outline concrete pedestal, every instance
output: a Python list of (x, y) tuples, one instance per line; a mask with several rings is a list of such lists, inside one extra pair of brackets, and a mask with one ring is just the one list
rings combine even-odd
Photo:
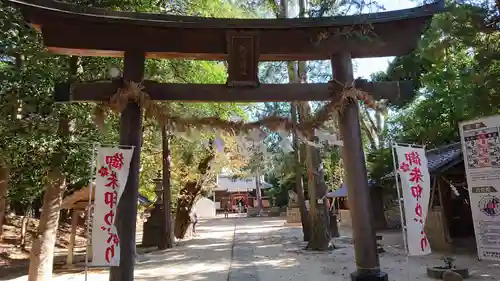
[(352, 221), (351, 214), (349, 210), (339, 210), (340, 220), (339, 224), (342, 226), (352, 227)]
[(300, 211), (299, 207), (288, 207), (287, 209), (286, 222), (289, 223), (301, 223), (301, 218)]
[(247, 217), (257, 217), (259, 214), (259, 208), (248, 208), (247, 211)]

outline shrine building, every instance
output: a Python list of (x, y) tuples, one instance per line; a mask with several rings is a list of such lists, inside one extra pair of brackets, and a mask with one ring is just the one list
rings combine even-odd
[[(256, 177), (249, 177), (241, 179), (234, 179), (230, 176), (226, 174), (222, 174), (218, 176), (216, 186), (214, 189), (214, 202), (215, 202), (217, 211), (223, 211), (226, 207), (231, 212), (238, 212), (238, 204), (240, 201), (242, 205), (251, 208), (258, 208), (257, 189), (257, 184)], [(267, 189), (273, 186), (261, 180), (262, 185), (260, 190), (262, 198), (262, 204), (264, 208), (272, 206), (271, 205), (270, 199), (264, 195), (266, 189)]]

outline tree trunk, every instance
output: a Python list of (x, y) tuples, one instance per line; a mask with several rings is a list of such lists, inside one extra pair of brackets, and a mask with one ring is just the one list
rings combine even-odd
[(328, 249), (330, 240), (329, 220), (328, 214), (326, 211), (327, 207), (325, 203), (325, 197), (320, 201), (318, 201), (322, 196), (319, 185), (317, 184), (318, 172), (316, 162), (316, 150), (313, 146), (306, 145), (307, 162), (306, 163), (308, 174), (309, 198), (310, 203), (311, 231), (311, 238), (308, 244), (308, 248), (312, 250), (318, 250), (323, 251)]
[[(310, 211), (311, 229), (311, 236), (307, 247), (312, 250), (318, 250), (323, 251), (329, 249), (330, 238), (328, 226), (329, 226), (328, 215), (325, 211), (327, 208), (324, 197), (319, 205), (317, 200), (323, 197), (321, 186), (318, 183), (318, 177), (322, 175), (319, 152), (317, 149), (307, 144), (305, 147), (307, 173), (308, 179), (308, 187)], [(299, 117), (301, 122), (307, 121), (310, 117), (311, 112), (309, 104), (306, 102), (301, 102), (298, 107), (299, 111)], [(307, 138), (312, 141), (313, 139), (313, 132), (308, 132)]]
[[(336, 238), (340, 237), (337, 214), (332, 212), (330, 212), (330, 236), (332, 237), (336, 237)], [(335, 201), (332, 201), (332, 203), (333, 205)], [(333, 210), (335, 210), (334, 208)]]
[(47, 281), (52, 280), (52, 275), (54, 252), (59, 219), (60, 210), (62, 202), (62, 198), (66, 185), (65, 178), (60, 168), (55, 168), (48, 174), (48, 181), (43, 200), (42, 212), (37, 233), (33, 243), (30, 255), (30, 261), (28, 281)]
[[(64, 145), (69, 141), (69, 118), (62, 108), (59, 118), (58, 133), (61, 139), (61, 143), (52, 156), (52, 170), (48, 173), (46, 186), (43, 199), (42, 210), (39, 223), (38, 230), (31, 249), (28, 281), (47, 281), (52, 280), (52, 275), (54, 255), (54, 249), (56, 241), (60, 212), (64, 192), (66, 188), (66, 181), (63, 169), (67, 155)], [(70, 57), (69, 80), (71, 82), (75, 80), (78, 66), (78, 57)]]
[(162, 129), (162, 142), (163, 164), (163, 189), (164, 219), (164, 226), (165, 228), (164, 233), (165, 237), (160, 243), (159, 249), (173, 248), (172, 216), (171, 203), (171, 186), (170, 179), (171, 175), (170, 170), (170, 157), (169, 142), (169, 138), (165, 124), (163, 124)]
[(330, 241), (332, 237), (339, 237), (338, 225), (336, 215), (331, 213), (329, 208), (329, 202), (326, 196), (328, 192), (328, 187), (324, 179), (323, 158), (320, 148), (314, 148), (314, 166), (316, 170), (316, 182), (317, 198), (322, 199), (323, 203), (320, 209), (324, 218), (328, 231), (329, 235), (328, 240)]
[[(326, 250), (329, 248), (330, 238), (329, 219), (328, 210), (326, 202), (328, 200), (323, 196), (326, 192), (321, 165), (321, 158), (319, 154), (319, 150), (309, 145), (304, 145), (303, 158), (305, 160), (307, 171), (308, 187), (309, 203), (310, 209), (309, 213), (310, 227), (310, 234), (307, 248), (314, 250)], [(297, 83), (307, 83), (307, 68), (304, 62), (297, 62), (294, 68), (294, 81)], [(299, 102), (297, 106), (300, 122), (305, 122), (311, 118), (311, 109), (308, 102)], [(314, 140), (314, 132), (308, 132), (307, 138), (312, 141)], [(318, 199), (322, 199), (320, 204), (318, 204)], [(289, 65), (289, 74), (291, 69)], [(320, 182), (324, 183), (321, 186)], [(305, 206), (305, 198), (304, 203)]]
[(1, 240), (3, 229), (3, 223), (4, 223), (7, 204), (7, 197), (8, 183), (10, 171), (10, 168), (6, 164), (0, 163), (0, 242)]
[(261, 188), (262, 184), (260, 172), (259, 173), (260, 169), (259, 168), (256, 177), (256, 195), (258, 210), (258, 214), (259, 216), (262, 215), (263, 210), (262, 195), (262, 190)]
[[(325, 204), (327, 199), (323, 197), (322, 187), (318, 183), (318, 173), (320, 170), (320, 164), (319, 151), (315, 148), (305, 144), (304, 150), (302, 155), (307, 167), (308, 189), (310, 211), (309, 212), (309, 221), (305, 224), (309, 223), (309, 230), (308, 241), (308, 248), (315, 250), (328, 250), (330, 241), (329, 219), (327, 205)], [(290, 81), (297, 83), (305, 83), (307, 79), (306, 72), (306, 67), (304, 62), (298, 62), (293, 64), (289, 64), (288, 68)], [(311, 110), (308, 102), (299, 102), (297, 106), (300, 122), (304, 122), (310, 119), (311, 115)], [(309, 132), (307, 138), (313, 141), (313, 132)], [(317, 204), (319, 198), (322, 198), (322, 204)], [(304, 209), (305, 207), (305, 197), (304, 199)]]
[[(190, 181), (185, 184), (184, 188), (180, 191), (180, 195), (178, 199), (176, 211), (176, 217), (174, 225), (174, 234), (176, 238), (180, 239), (184, 238), (190, 223), (190, 214), (194, 201), (199, 194), (202, 188), (202, 184), (198, 181)], [(198, 169), (201, 179), (205, 176), (208, 171), (208, 166), (209, 164), (215, 156), (212, 150), (209, 155), (199, 164)]]
[(198, 194), (200, 189), (202, 189), (197, 187), (197, 182), (188, 182), (180, 192), (180, 196), (178, 200), (176, 211), (176, 216), (174, 226), (174, 234), (176, 238), (180, 239), (184, 238), (185, 235), (190, 224), (190, 213), (195, 199)]
[[(294, 154), (295, 162), (295, 171), (296, 189), (300, 211), (302, 227), (303, 231), (303, 237), (304, 241), (309, 241), (311, 232), (310, 221), (305, 199), (303, 183), (303, 169), (302, 160), (300, 156), (300, 147), (297, 132), (294, 131), (293, 134)], [(297, 124), (297, 104), (292, 102), (291, 107), (292, 120), (294, 124)]]
[(71, 229), (69, 245), (67, 247), (67, 251), (66, 266), (70, 267), (73, 266), (74, 260), (74, 250), (75, 246), (76, 238), (78, 223), (79, 217), (80, 219), (81, 210), (73, 209), (71, 219)]
[[(315, 176), (316, 184), (316, 198), (321, 199), (322, 203), (319, 207), (318, 211), (320, 212), (322, 217), (324, 226), (326, 226), (325, 232), (326, 231), (324, 239), (327, 239), (328, 242), (330, 242), (332, 235), (332, 230), (336, 228), (338, 233), (338, 229), (336, 225), (336, 219), (334, 227), (332, 225), (331, 216), (329, 208), (328, 209), (329, 203), (328, 199), (326, 195), (328, 191), (328, 187), (324, 179), (323, 159), (320, 148), (314, 148), (314, 166), (316, 170)], [(335, 237), (340, 236), (336, 232)]]
[[(308, 176), (308, 186), (310, 207), (311, 231), (311, 236), (307, 247), (314, 250), (328, 250), (330, 241), (330, 222), (327, 204), (328, 199), (326, 197), (327, 187), (324, 181), (324, 176), (322, 166), (322, 161), (319, 149), (306, 144), (305, 157)], [(299, 83), (307, 83), (307, 66), (305, 61), (297, 61), (296, 78)], [(311, 110), (308, 102), (301, 102), (298, 109), (301, 122), (311, 119)], [(305, 4), (304, 0), (299, 0), (299, 16), (305, 17)], [(306, 137), (310, 140), (314, 142), (314, 132), (310, 131)]]
[[(301, 222), (303, 230), (303, 237), (304, 241), (310, 241), (311, 229), (311, 223), (308, 210), (306, 205), (303, 184), (303, 169), (304, 165), (305, 157), (301, 157), (298, 138), (296, 130), (293, 133), (293, 140), (295, 148), (294, 151), (294, 155), (296, 167), (295, 166), (296, 186), (296, 191), (298, 199), (300, 215), (301, 215)], [(297, 62), (288, 62), (288, 74), (290, 83), (300, 83), (301, 80)], [(291, 111), (292, 119), (295, 124), (297, 123), (297, 111), (298, 103), (291, 103)], [(282, 2), (286, 4), (286, 0)], [(285, 5), (283, 9), (287, 9)], [(288, 15), (286, 11), (285, 15)]]
[(21, 220), (21, 232), (19, 242), (19, 247), (23, 249), (25, 248), (26, 242), (26, 235), (29, 222), (29, 208), (26, 208), (23, 216)]

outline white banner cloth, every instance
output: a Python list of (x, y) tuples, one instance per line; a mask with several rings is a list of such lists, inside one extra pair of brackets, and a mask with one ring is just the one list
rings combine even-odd
[(121, 149), (117, 147), (99, 147), (97, 158), (97, 172), (95, 184), (94, 212), (92, 230), (92, 250), (93, 254), (92, 265), (99, 266), (119, 266), (120, 262), (120, 243), (116, 228), (114, 224), (116, 216), (116, 212), (117, 206), (126, 184), (129, 173), (130, 163), (133, 152), (133, 148), (129, 149)]
[(412, 256), (425, 255), (431, 253), (431, 249), (424, 228), (427, 215), (430, 197), (430, 176), (428, 170), (428, 163), (424, 148), (420, 148), (401, 146), (395, 146), (398, 162), (398, 172), (400, 176), (403, 201), (404, 216), (406, 223), (406, 233), (407, 239), (408, 255)]

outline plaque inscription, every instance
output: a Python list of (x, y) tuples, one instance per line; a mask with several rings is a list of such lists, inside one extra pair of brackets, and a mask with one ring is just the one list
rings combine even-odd
[(227, 83), (229, 87), (242, 86), (251, 86), (255, 87), (259, 85), (258, 76), (258, 61), (259, 57), (258, 46), (258, 33), (252, 32), (227, 32), (228, 52), (228, 79)]

